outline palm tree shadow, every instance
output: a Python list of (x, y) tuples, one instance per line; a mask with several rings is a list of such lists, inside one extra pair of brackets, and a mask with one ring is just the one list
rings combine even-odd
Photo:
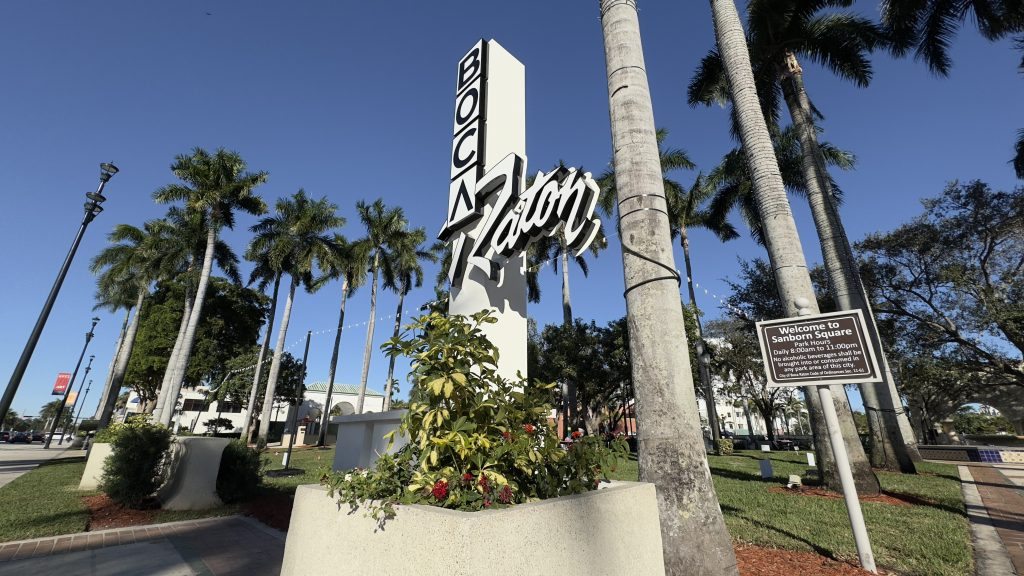
[(788, 531), (755, 519), (740, 513), (740, 509), (725, 504), (721, 504), (721, 508), (724, 512), (728, 512), (732, 516), (746, 521), (757, 527), (777, 533), (805, 544), (815, 551), (818, 554), (833, 560), (840, 561), (831, 551), (803, 537)]

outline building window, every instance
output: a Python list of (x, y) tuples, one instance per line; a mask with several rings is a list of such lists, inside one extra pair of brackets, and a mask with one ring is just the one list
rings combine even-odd
[(206, 403), (204, 399), (185, 399), (183, 402), (182, 412), (203, 412), (206, 408)]
[(242, 405), (238, 402), (231, 402), (226, 401), (222, 402), (219, 402), (217, 408), (218, 412), (227, 413), (240, 413), (242, 410)]

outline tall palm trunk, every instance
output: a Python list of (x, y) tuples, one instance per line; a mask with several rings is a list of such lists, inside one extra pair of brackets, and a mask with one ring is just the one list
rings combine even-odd
[(160, 417), (160, 422), (166, 426), (170, 424), (181, 388), (186, 374), (198, 325), (200, 319), (212, 269), (217, 233), (215, 226), (210, 222), (207, 234), (207, 240), (200, 278), (188, 323), (184, 334), (175, 368), (168, 386), (168, 393), (163, 412)]
[(177, 336), (168, 361), (168, 367), (165, 371), (160, 388), (159, 388), (153, 414), (153, 421), (159, 422), (165, 406), (170, 386), (169, 384), (173, 375), (170, 371), (170, 368), (175, 365), (180, 356), (181, 342), (183, 341), (189, 318), (191, 314), (193, 299), (186, 287), (184, 299), (183, 311)]
[(656, 485), (666, 573), (670, 576), (693, 575), (738, 575), (732, 543), (725, 526), (707, 463), (697, 411), (675, 269), (654, 119), (644, 62), (635, 0), (601, 0), (600, 9), (605, 54), (619, 214), (618, 231), (621, 239), (630, 352), (638, 425), (638, 459), (640, 479)]
[(375, 322), (376, 296), (377, 298), (380, 259), (380, 254), (379, 249), (374, 253), (373, 268), (373, 277), (371, 289), (370, 314), (364, 351), (360, 388), (357, 403), (356, 414), (362, 414), (363, 412), (370, 364)]
[(838, 309), (847, 310), (860, 309), (864, 316), (875, 353), (883, 367), (883, 382), (860, 384), (860, 389), (868, 422), (871, 445), (871, 464), (880, 468), (898, 469), (906, 473), (915, 473), (914, 454), (920, 459), (915, 440), (908, 443), (902, 434), (898, 414), (902, 414), (902, 403), (895, 391), (895, 384), (885, 359), (877, 329), (843, 225), (833, 200), (833, 193), (818, 143), (809, 101), (804, 86), (802, 71), (795, 56), (791, 52), (780, 66), (783, 95), (801, 143), (801, 165), (807, 188), (812, 215), (820, 241), (824, 262), (832, 286), (833, 298)]
[[(729, 83), (736, 117), (740, 126), (741, 140), (754, 185), (757, 208), (764, 228), (764, 237), (776, 280), (778, 292), (787, 316), (792, 317), (802, 312), (819, 313), (801, 245), (756, 90), (743, 28), (733, 0), (710, 0), (717, 42)], [(834, 384), (831, 389), (857, 490), (863, 494), (879, 494), (880, 488), (858, 438), (844, 387)], [(812, 421), (821, 477), (833, 489), (840, 485), (818, 394), (813, 386), (805, 390)]]
[(329, 368), (328, 379), (328, 388), (323, 413), (321, 417), (321, 426), (317, 446), (324, 446), (326, 443), (327, 429), (329, 424), (330, 412), (332, 409), (332, 403), (333, 387), (335, 379), (344, 322), (346, 305), (350, 282), (347, 276), (343, 279), (339, 316), (337, 330)]
[(288, 328), (296, 290), (299, 281), (298, 276), (292, 274), (288, 293), (282, 317), (268, 379), (267, 387), (265, 391), (260, 420), (260, 424), (257, 443), (265, 444), (268, 436), (274, 397), (287, 335)]
[(241, 429), (243, 434), (242, 438), (247, 441), (251, 436), (250, 429), (254, 421), (253, 416), (255, 412), (263, 366), (273, 330), (278, 299), (281, 274), (277, 273), (274, 279), (270, 311), (263, 341), (259, 351), (245, 415)]
[[(562, 292), (563, 325), (570, 328), (573, 324), (573, 317), (570, 293), (569, 278), (569, 249), (561, 232), (558, 238), (561, 244)], [(575, 431), (579, 426), (578, 401), (578, 388), (577, 383), (574, 379), (570, 379), (566, 382), (567, 402), (567, 408), (565, 416), (566, 427), (565, 434)]]
[(706, 343), (703, 338), (702, 324), (698, 307), (696, 303), (689, 246), (687, 227), (683, 224), (680, 228), (680, 241), (683, 252), (689, 299), (691, 310), (694, 315), (698, 341), (697, 345), (699, 374), (704, 391), (708, 418), (708, 423), (712, 437), (713, 450), (715, 454), (720, 454), (720, 435), (714, 389), (706, 354)]
[(110, 363), (108, 370), (108, 375), (101, 391), (101, 394), (93, 419), (98, 421), (102, 414), (113, 377), (115, 368), (123, 347), (124, 338), (126, 333), (133, 309), (129, 307), (126, 312), (115, 348), (115, 353)]
[[(387, 376), (387, 382), (385, 387), (383, 411), (389, 411), (391, 405), (392, 385), (396, 357), (392, 355), (389, 360), (389, 364)], [(396, 314), (393, 338), (397, 339), (399, 335), (403, 312), (404, 299), (407, 291), (404, 286), (399, 292), (399, 299)]]
[(126, 332), (110, 384), (106, 391), (106, 400), (99, 419), (98, 428), (105, 428), (109, 423), (115, 407), (127, 370), (139, 326), (143, 303), (148, 293), (148, 288), (144, 287), (139, 290), (135, 306), (135, 314)]

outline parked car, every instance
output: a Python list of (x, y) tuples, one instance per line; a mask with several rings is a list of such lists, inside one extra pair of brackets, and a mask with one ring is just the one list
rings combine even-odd
[(45, 438), (43, 434), (40, 432), (33, 432), (31, 435), (31, 442), (45, 442)]
[(0, 442), (8, 442), (10, 441), (11, 433), (10, 431), (3, 431), (1, 432), (0, 433)]
[(25, 432), (14, 432), (11, 436), (9, 442), (12, 443), (31, 443), (31, 438), (29, 434)]

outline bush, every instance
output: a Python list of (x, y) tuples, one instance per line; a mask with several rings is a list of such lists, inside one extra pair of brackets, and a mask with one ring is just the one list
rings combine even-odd
[(718, 441), (718, 445), (719, 451), (721, 455), (731, 455), (734, 450), (734, 444), (732, 439), (728, 438), (720, 438)]
[(114, 501), (131, 508), (143, 508), (160, 484), (163, 459), (171, 443), (171, 432), (165, 427), (148, 423), (144, 418), (130, 419), (127, 423), (114, 425), (100, 432), (97, 442), (109, 441), (112, 445), (112, 453), (104, 463), (103, 472), (99, 488)]
[(481, 332), (480, 325), (497, 321), (488, 312), (480, 312), (469, 318), (434, 314), (417, 319), (403, 336), (391, 340), (383, 346), (390, 356), (403, 355), (413, 359), (409, 406), (398, 431), (411, 442), (394, 456), (380, 457), (374, 469), (340, 474), (325, 473), (321, 482), (353, 508), (367, 502), (372, 515), (379, 520), (392, 515), (396, 503), (426, 504), (461, 510), (482, 510), (595, 489), (626, 453), (626, 443), (619, 439), (606, 448), (602, 437), (578, 438), (567, 451), (562, 449), (554, 426), (547, 420), (552, 408), (547, 403), (555, 384), (506, 380), (497, 374), (497, 350)]
[(221, 459), (216, 488), (219, 496), (224, 503), (233, 503), (248, 500), (255, 495), (262, 481), (263, 471), (269, 460), (262, 457), (259, 450), (248, 447), (244, 441), (238, 440), (229, 443), (225, 448)]
[(78, 431), (85, 433), (89, 432), (94, 431), (98, 428), (99, 421), (94, 419), (87, 419), (80, 422), (78, 427)]

